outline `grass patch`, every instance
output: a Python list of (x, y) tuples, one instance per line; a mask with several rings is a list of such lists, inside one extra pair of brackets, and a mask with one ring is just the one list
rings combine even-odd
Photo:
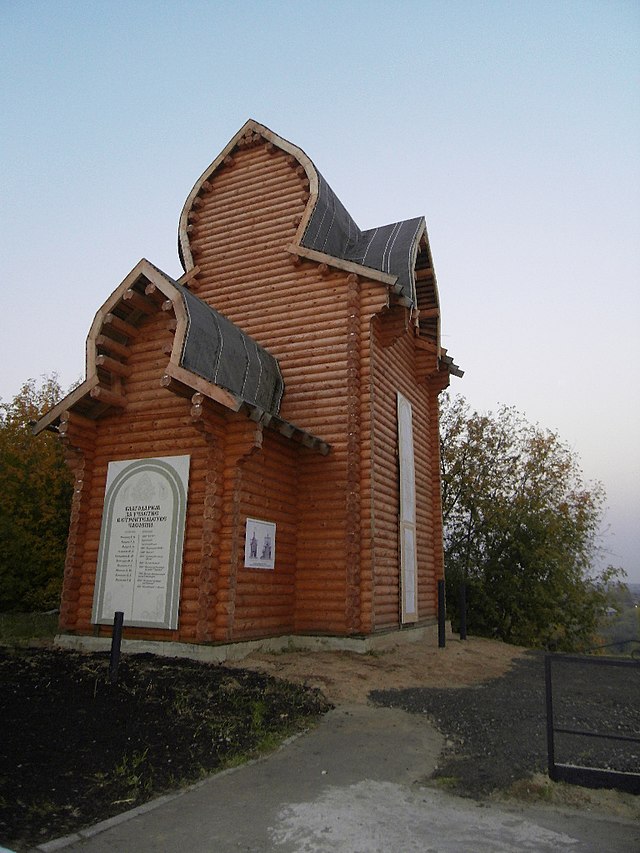
[(439, 776), (434, 779), (437, 786), (442, 789), (448, 791), (455, 791), (459, 787), (460, 781), (459, 777), (451, 776)]

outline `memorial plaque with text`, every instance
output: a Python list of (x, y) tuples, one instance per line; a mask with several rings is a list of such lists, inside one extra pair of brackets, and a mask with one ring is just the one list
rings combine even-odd
[(178, 614), (190, 456), (176, 456), (111, 462), (108, 467), (93, 607), (92, 621), (99, 624), (112, 623), (116, 611), (124, 612), (124, 625), (173, 629), (178, 628)]

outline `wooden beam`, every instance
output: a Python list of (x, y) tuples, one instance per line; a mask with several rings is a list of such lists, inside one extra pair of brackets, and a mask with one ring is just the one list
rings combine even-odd
[(154, 283), (148, 283), (145, 288), (145, 295), (149, 297), (154, 296), (164, 296)]
[(433, 268), (423, 268), (415, 271), (415, 277), (416, 281), (423, 281), (431, 279), (434, 277), (434, 272)]
[(70, 424), (77, 424), (85, 428), (95, 429), (96, 425), (96, 420), (80, 415), (75, 412), (71, 412), (67, 410), (60, 415), (61, 428)]
[(166, 368), (166, 372), (161, 381), (162, 387), (167, 387), (173, 390), (170, 380), (175, 380), (188, 390), (190, 398), (196, 391), (202, 393), (204, 397), (220, 403), (227, 408), (233, 411), (238, 411), (242, 404), (242, 400), (224, 389), (171, 362)]
[(104, 349), (113, 354), (126, 358), (129, 356), (130, 352), (129, 347), (105, 335), (98, 335), (96, 338), (96, 348)]
[(438, 308), (431, 308), (427, 309), (420, 309), (419, 319), (424, 320), (437, 318), (440, 316), (440, 312)]
[(131, 367), (106, 355), (98, 355), (96, 358), (96, 365), (103, 368), (108, 371), (122, 377), (128, 377), (131, 372)]
[(180, 396), (188, 398), (192, 396), (192, 388), (180, 381), (165, 373), (160, 380), (160, 386)]
[(178, 284), (185, 286), (195, 277), (197, 276), (200, 271), (200, 266), (195, 266), (189, 271), (184, 273), (177, 281)]
[(90, 391), (90, 397), (108, 405), (117, 407), (122, 409), (126, 408), (127, 402), (125, 397), (115, 393), (101, 386), (97, 386)]
[(111, 326), (112, 328), (129, 337), (134, 337), (138, 334), (138, 329), (135, 325), (131, 324), (111, 313), (109, 313), (104, 317), (103, 325)]
[(123, 301), (129, 305), (147, 315), (150, 315), (155, 312), (156, 306), (148, 299), (131, 289), (128, 289), (123, 296)]

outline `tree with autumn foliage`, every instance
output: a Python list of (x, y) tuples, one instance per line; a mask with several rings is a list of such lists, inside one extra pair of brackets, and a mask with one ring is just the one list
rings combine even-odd
[(64, 396), (56, 375), (42, 376), (41, 383), (29, 379), (10, 403), (0, 403), (0, 611), (25, 611), (49, 609), (58, 606), (63, 573), (72, 489), (72, 479), (63, 458), (62, 446), (56, 436), (49, 431), (34, 437), (30, 425)]
[(597, 537), (603, 513), (605, 495), (601, 483), (585, 483), (577, 457), (555, 433), (531, 424), (515, 409), (502, 405), (495, 414), (472, 412), (464, 398), (443, 395), (441, 413), (441, 445), (442, 489), (448, 612), (455, 626), (459, 620), (459, 591), (464, 582), (467, 592), (467, 625), (470, 632), (516, 644), (570, 651), (593, 644), (599, 620), (607, 605), (607, 584), (621, 572), (611, 568), (598, 572), (593, 568), (598, 551)]

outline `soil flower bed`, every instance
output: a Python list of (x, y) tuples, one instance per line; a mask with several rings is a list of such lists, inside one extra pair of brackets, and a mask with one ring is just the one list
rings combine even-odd
[(20, 851), (121, 812), (279, 744), (284, 738), (309, 726), (330, 707), (319, 692), (259, 673), (209, 664), (144, 655), (122, 657), (116, 684), (110, 684), (108, 655), (79, 653), (50, 649), (0, 648), (0, 716), (3, 732), (0, 742), (0, 844)]

